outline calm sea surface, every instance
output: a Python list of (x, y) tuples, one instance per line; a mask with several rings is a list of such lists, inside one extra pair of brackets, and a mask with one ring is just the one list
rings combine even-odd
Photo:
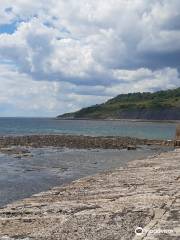
[(103, 136), (126, 136), (142, 138), (153, 139), (174, 139), (175, 133), (176, 123), (158, 122), (136, 122), (123, 120), (119, 121), (101, 121), (79, 120), (58, 120), (50, 118), (0, 118), (0, 135), (9, 135), (13, 134), (17, 135), (36, 134), (73, 134), (80, 135)]
[(142, 146), (135, 150), (131, 151), (121, 150), (103, 150), (99, 149), (95, 150), (83, 150), (55, 148), (49, 148), (33, 149), (29, 148), (32, 156), (20, 158), (16, 158), (12, 155), (0, 154), (0, 207), (16, 200), (31, 196), (32, 194), (47, 190), (55, 186), (58, 186), (69, 183), (74, 180), (87, 176), (125, 166), (130, 161), (137, 159), (143, 159), (150, 155), (169, 150), (168, 148), (155, 146)]

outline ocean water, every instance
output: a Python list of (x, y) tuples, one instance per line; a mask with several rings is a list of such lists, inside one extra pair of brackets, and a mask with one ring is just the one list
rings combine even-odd
[(51, 118), (0, 118), (0, 135), (16, 135), (39, 134), (74, 134), (79, 135), (102, 136), (127, 136), (140, 138), (155, 139), (173, 139), (175, 135), (176, 124), (168, 122), (149, 122), (129, 121), (125, 120), (115, 121), (106, 121), (100, 120), (96, 121), (92, 120), (59, 120)]
[(55, 186), (58, 186), (69, 183), (74, 180), (87, 176), (123, 167), (130, 161), (137, 159), (143, 159), (150, 155), (153, 155), (170, 149), (166, 147), (150, 146), (142, 146), (135, 150), (130, 151), (122, 150), (105, 150), (101, 149), (87, 150), (66, 149), (62, 148), (40, 148), (34, 149), (28, 148), (32, 155), (28, 157), (18, 158), (14, 156), (0, 153), (0, 207), (17, 200), (29, 197), (33, 194), (43, 191), (45, 191)]

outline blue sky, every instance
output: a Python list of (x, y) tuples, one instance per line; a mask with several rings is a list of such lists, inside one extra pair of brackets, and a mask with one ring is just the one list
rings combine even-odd
[(5, 34), (3, 33), (11, 34), (15, 32), (17, 27), (17, 22), (11, 22), (13, 23), (5, 24), (0, 25), (0, 34)]
[(59, 1), (53, 0), (46, 1), (42, 0), (15, 0), (2, 0), (0, 11), (0, 116), (55, 116), (65, 112), (74, 111), (83, 107), (102, 102), (121, 93), (144, 91), (154, 91), (162, 89), (176, 88), (180, 86), (179, 72), (180, 68), (180, 0), (174, 0), (88, 0), (63, 0)]

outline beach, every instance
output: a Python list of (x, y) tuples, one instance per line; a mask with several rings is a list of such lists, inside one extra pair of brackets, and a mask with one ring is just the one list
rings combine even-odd
[(69, 0), (15, 0), (0, 0), (0, 124), (0, 240), (180, 240), (180, 0)]
[[(167, 240), (176, 238), (179, 234), (179, 200), (178, 196), (180, 169), (179, 161), (180, 151), (174, 148), (174, 140), (165, 138), (141, 138), (126, 136), (95, 136), (64, 134), (22, 134), (17, 133), (1, 135), (0, 140), (0, 240), (53, 240), (104, 239), (145, 240), (161, 239), (165, 236)], [(161, 232), (156, 233), (159, 228)], [(143, 231), (140, 235), (138, 231)], [(166, 225), (166, 229), (162, 223)]]
[(74, 240), (79, 239), (97, 240), (102, 239), (114, 239), (137, 240), (141, 239), (148, 240), (161, 239), (172, 240), (178, 240), (180, 235), (180, 218), (179, 214), (180, 208), (180, 150), (178, 149), (173, 151), (159, 154), (143, 159), (129, 162), (127, 166), (92, 176), (86, 177), (63, 186), (52, 188), (51, 190), (37, 194), (29, 198), (16, 202), (0, 209), (0, 236), (2, 240), (26, 239), (31, 240), (48, 239), (70, 239)]
[(169, 142), (159, 141), (149, 141), (127, 138), (108, 138), (100, 137), (96, 138), (84, 136), (66, 136), (38, 135), (34, 136), (7, 136), (0, 139), (0, 207), (18, 200), (29, 197), (33, 194), (43, 191), (46, 191), (53, 187), (68, 183), (81, 178), (125, 166), (131, 161), (137, 159), (142, 159), (148, 156), (171, 150), (173, 146), (168, 146)]

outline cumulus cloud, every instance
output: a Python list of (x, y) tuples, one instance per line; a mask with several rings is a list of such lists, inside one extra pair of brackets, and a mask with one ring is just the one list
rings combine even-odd
[[(35, 115), (42, 109), (42, 115), (55, 115), (62, 112), (75, 110), (82, 107), (103, 101), (118, 94), (133, 91), (151, 91), (179, 87), (180, 37), (180, 0), (174, 0), (97, 0), (71, 0), (51, 1), (38, 0), (24, 1), (2, 0), (0, 12), (0, 67), (4, 70), (0, 72), (1, 94), (0, 102), (9, 106), (14, 106), (12, 110), (18, 114), (26, 110), (23, 104), (28, 103), (30, 114)], [(1, 26), (7, 26), (7, 32), (1, 32)], [(14, 31), (8, 31), (8, 26), (14, 26)], [(49, 105), (44, 103), (44, 98), (48, 99)], [(21, 94), (25, 92), (26, 98)], [(22, 92), (17, 91), (18, 87)], [(33, 89), (29, 93), (28, 89)]]
[[(18, 72), (14, 66), (10, 66), (6, 64), (1, 64), (0, 67), (0, 112), (1, 116), (55, 116), (68, 110), (74, 111), (79, 109), (80, 107), (84, 107), (88, 104), (89, 105), (94, 104), (98, 102), (103, 102), (107, 97), (106, 93), (98, 94), (98, 90), (104, 90), (104, 88), (98, 87), (95, 86), (88, 90), (85, 85), (80, 87), (80, 88), (75, 85), (69, 83), (63, 82), (36, 81), (26, 74)], [(94, 92), (94, 95), (91, 93)]]
[(140, 68), (142, 69), (134, 70), (120, 70), (114, 71), (114, 74), (116, 78), (120, 80), (120, 84), (117, 84), (116, 87), (113, 86), (110, 91), (114, 92), (114, 93), (118, 94), (119, 91), (121, 91), (123, 85), (124, 92), (128, 93), (129, 91), (129, 87), (131, 84), (131, 91), (134, 92), (146, 92), (148, 91), (153, 92), (162, 89), (166, 90), (167, 89), (171, 89), (176, 88), (179, 84), (179, 74), (177, 70), (177, 69), (170, 68), (166, 68), (159, 70), (153, 71), (149, 69), (145, 68)]

